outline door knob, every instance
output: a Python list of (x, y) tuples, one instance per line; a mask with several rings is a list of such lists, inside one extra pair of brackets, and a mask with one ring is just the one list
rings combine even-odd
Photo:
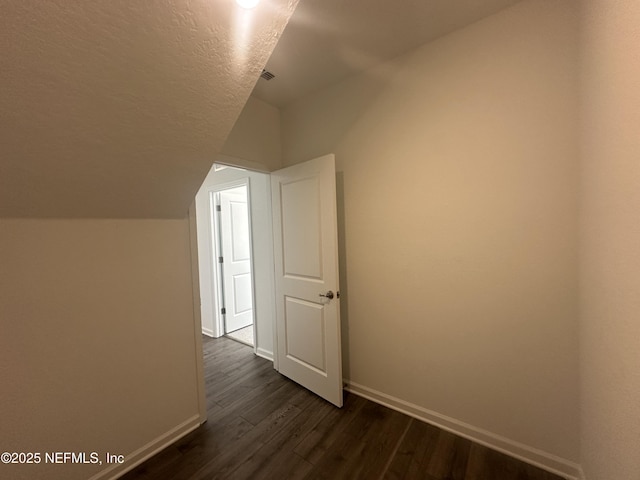
[(330, 290), (324, 294), (319, 294), (320, 297), (324, 297), (329, 299), (333, 299), (334, 297), (334, 293)]

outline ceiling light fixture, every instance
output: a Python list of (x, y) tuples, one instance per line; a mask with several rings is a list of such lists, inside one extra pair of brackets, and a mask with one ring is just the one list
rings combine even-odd
[(235, 0), (237, 4), (243, 8), (247, 9), (251, 9), (255, 7), (258, 4), (259, 0)]

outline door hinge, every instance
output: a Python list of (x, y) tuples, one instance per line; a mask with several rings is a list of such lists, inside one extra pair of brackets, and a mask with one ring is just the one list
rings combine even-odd
[(220, 256), (218, 258), (218, 263), (223, 263), (223, 258), (224, 257)]
[(216, 205), (216, 211), (221, 212), (221, 205)]
[(226, 314), (226, 308), (222, 307), (224, 308), (221, 308), (221, 314), (224, 315)]

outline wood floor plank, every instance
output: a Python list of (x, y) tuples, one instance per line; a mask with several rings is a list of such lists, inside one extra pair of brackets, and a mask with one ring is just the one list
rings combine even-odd
[(338, 439), (314, 467), (310, 474), (310, 478), (353, 479), (370, 479), (379, 477), (390, 459), (401, 436), (410, 420), (407, 416), (368, 401), (358, 415), (346, 426)]
[(308, 473), (312, 465), (301, 457), (293, 452), (295, 447), (305, 435), (327, 415), (334, 407), (326, 402), (305, 392), (301, 392), (292, 399), (291, 404), (301, 409), (301, 413), (291, 422), (288, 429), (279, 432), (262, 446), (252, 457), (238, 468), (233, 474), (239, 478), (265, 479), (280, 478), (288, 478)]
[(254, 425), (258, 425), (261, 421), (267, 417), (273, 412), (277, 410), (291, 398), (297, 392), (299, 387), (295, 384), (293, 382), (287, 381), (276, 390), (270, 394), (258, 400), (253, 407), (247, 410), (241, 414), (242, 417)]
[(249, 369), (238, 369), (231, 375), (220, 371), (213, 380), (209, 380), (209, 383), (205, 377), (205, 387), (207, 391), (211, 391), (211, 397), (217, 402), (226, 396), (229, 391), (250, 380), (254, 377), (269, 373), (268, 371), (273, 369), (263, 362), (251, 364)]
[(263, 470), (256, 472), (255, 476), (250, 476), (232, 475), (232, 479), (243, 480), (249, 479), (254, 480), (271, 480), (275, 479), (302, 480), (306, 479), (313, 465), (294, 453), (282, 451), (275, 455), (269, 463), (265, 466)]
[(274, 382), (283, 381), (273, 370), (272, 366), (267, 364), (254, 367), (254, 371), (241, 376), (231, 377), (236, 381), (231, 381), (215, 384), (212, 388), (215, 392), (211, 396), (219, 405), (224, 407), (232, 404), (245, 395), (250, 394), (254, 389), (264, 387)]
[[(410, 467), (411, 463), (416, 461), (415, 457), (418, 455), (419, 443), (424, 436), (422, 425), (412, 418), (405, 433), (400, 443), (392, 460), (387, 467), (383, 475), (383, 480), (401, 480), (405, 479)], [(420, 459), (416, 462), (420, 464)]]
[(317, 463), (326, 453), (347, 426), (360, 412), (367, 401), (361, 397), (353, 395), (347, 395), (342, 409), (334, 409), (310, 432), (306, 436), (294, 450), (294, 452), (313, 464)]
[[(526, 480), (526, 472), (524, 473), (525, 477), (521, 478), (522, 467), (526, 465), (519, 461), (501, 453), (477, 444), (473, 444), (470, 449), (465, 480), (488, 480), (495, 477), (502, 478), (506, 480)], [(531, 477), (535, 479), (540, 477)]]
[(465, 480), (466, 467), (470, 446), (470, 442), (444, 430), (440, 430), (434, 451), (428, 465), (427, 473), (437, 479), (450, 480)]
[(487, 447), (477, 444), (471, 444), (465, 476), (465, 480), (490, 480), (486, 478), (486, 464), (487, 462), (486, 457), (488, 449)]
[[(382, 477), (388, 465), (392, 460), (393, 455), (395, 455), (399, 441), (404, 434), (411, 420), (409, 417), (398, 412), (392, 411), (392, 414), (379, 424), (377, 429), (371, 430), (365, 442), (366, 444), (360, 463), (359, 468), (354, 472), (358, 478), (365, 479), (372, 479)], [(386, 409), (386, 407), (380, 407)]]
[(281, 388), (285, 380), (279, 379), (279, 381), (268, 384), (260, 388), (257, 388), (239, 398), (231, 404), (216, 411), (208, 414), (208, 421), (217, 421), (218, 419), (230, 416), (239, 416), (244, 412), (254, 407), (259, 401)]
[(203, 337), (203, 346), (208, 422), (122, 477), (126, 480), (273, 480), (359, 480), (561, 480), (559, 477), (352, 394), (345, 395), (344, 408), (338, 409), (276, 372), (271, 362), (255, 356), (252, 348), (226, 338), (216, 339)]
[(293, 419), (300, 413), (300, 409), (290, 404), (286, 404), (272, 413), (237, 441), (226, 445), (222, 453), (212, 459), (189, 478), (193, 480), (223, 480), (227, 478), (240, 466), (254, 455), (260, 447), (281, 429), (286, 429)]
[(352, 462), (360, 456), (364, 447), (364, 443), (356, 440), (351, 436), (343, 432), (335, 440), (328, 452), (319, 459), (305, 480), (337, 480), (348, 479)]
[(431, 458), (435, 450), (438, 437), (440, 430), (433, 426), (419, 421), (412, 424), (412, 429), (415, 429), (415, 433), (416, 441), (413, 454), (406, 472), (404, 478), (409, 479), (432, 480), (433, 478), (428, 474), (428, 469)]
[(520, 462), (514, 459), (509, 459), (512, 461), (516, 461), (518, 468), (518, 473), (517, 480), (558, 480), (558, 476), (549, 472), (543, 470), (535, 466)]
[(182, 455), (174, 445), (165, 448), (159, 455), (156, 455), (125, 475), (121, 477), (121, 480), (135, 479), (136, 480), (152, 480), (160, 478), (161, 472), (172, 470), (174, 465), (184, 457)]

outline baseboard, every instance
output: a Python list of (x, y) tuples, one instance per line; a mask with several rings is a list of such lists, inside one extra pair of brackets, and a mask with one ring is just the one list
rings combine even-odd
[(160, 436), (130, 454), (125, 456), (125, 462), (122, 464), (115, 464), (89, 478), (89, 480), (114, 480), (118, 478), (142, 463), (165, 448), (194, 430), (200, 426), (200, 415), (197, 414)]
[(215, 336), (213, 330), (208, 328), (202, 327), (202, 334), (206, 335), (206, 336), (215, 338)]
[(575, 463), (554, 455), (495, 434), (482, 429), (383, 393), (356, 383), (345, 380), (347, 391), (385, 406), (473, 441), (477, 443), (498, 451), (555, 474), (564, 477), (568, 480), (585, 480), (579, 465)]
[(256, 355), (258, 356), (266, 359), (273, 362), (274, 358), (273, 356), (273, 352), (261, 348), (257, 348), (256, 351)]

